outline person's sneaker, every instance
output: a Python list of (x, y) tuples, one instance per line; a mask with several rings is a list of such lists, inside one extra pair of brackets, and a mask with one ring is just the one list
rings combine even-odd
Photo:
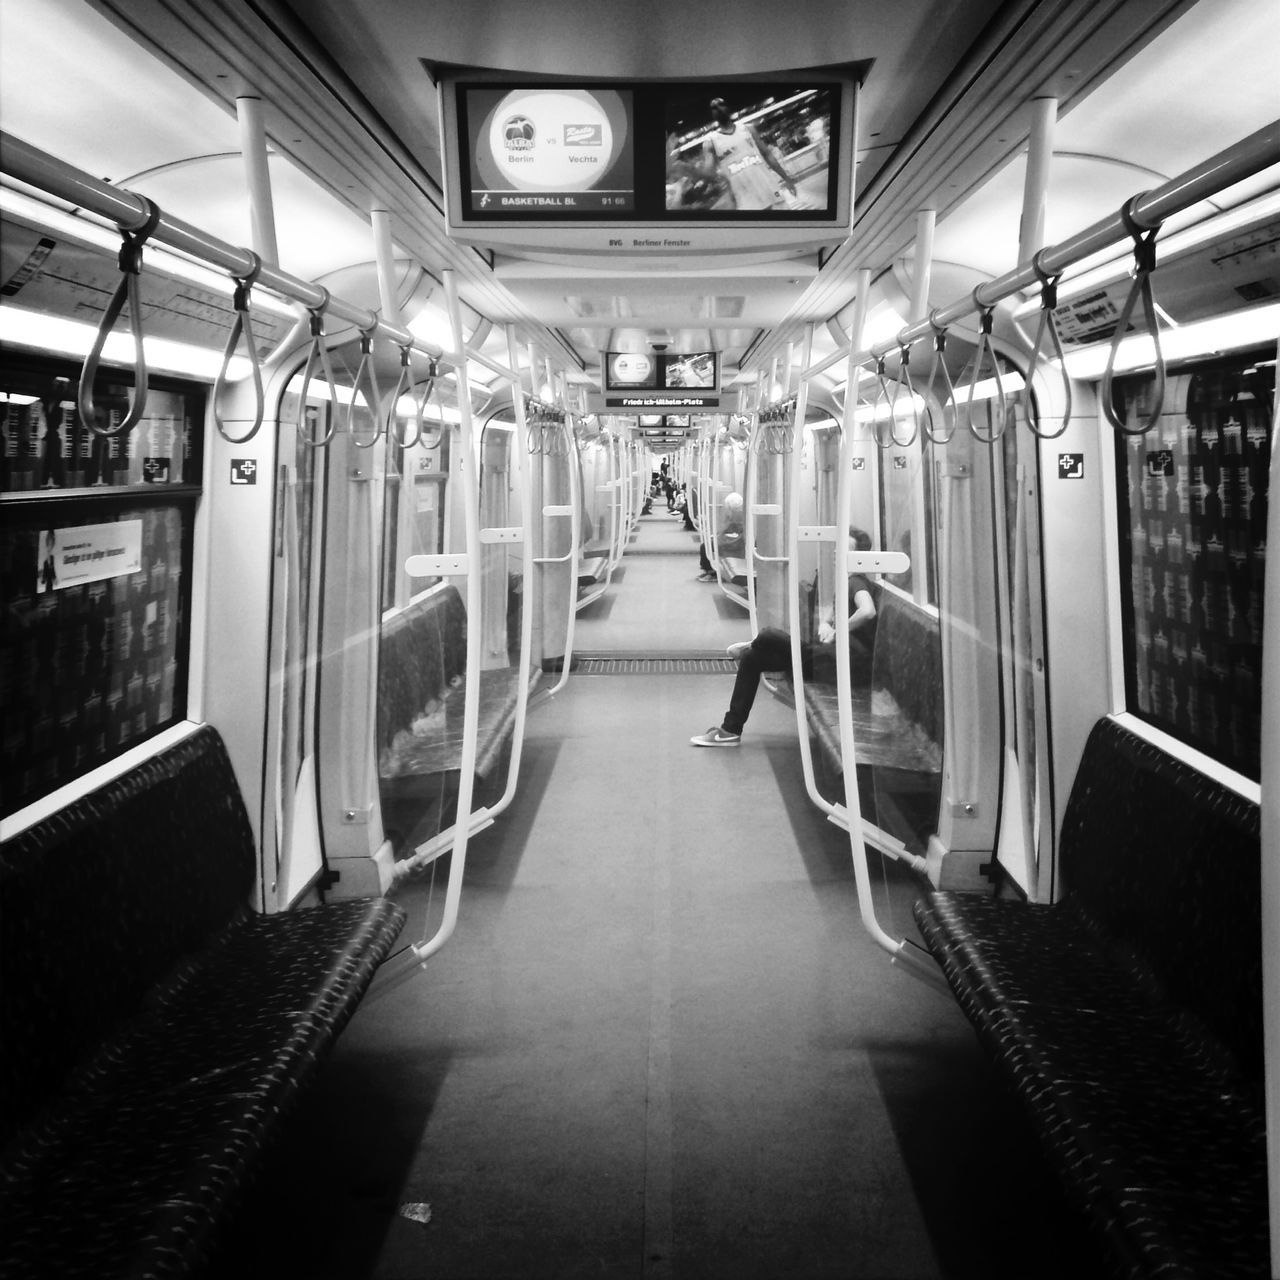
[(703, 572), (698, 575), (698, 581), (707, 582), (718, 581), (718, 575), (713, 572)]
[(703, 747), (735, 747), (739, 745), (741, 740), (740, 735), (727, 732), (718, 726), (714, 726), (701, 735), (694, 736), (690, 740), (692, 745)]
[(729, 657), (736, 662), (740, 660), (742, 656), (751, 646), (751, 640), (742, 641), (736, 642), (728, 646), (726, 651)]

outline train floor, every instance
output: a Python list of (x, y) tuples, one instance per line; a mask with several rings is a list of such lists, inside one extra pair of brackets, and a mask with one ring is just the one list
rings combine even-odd
[[(1050, 1175), (952, 998), (894, 969), (860, 926), (847, 838), (805, 798), (792, 711), (762, 691), (740, 749), (695, 750), (687, 739), (720, 719), (732, 677), (714, 664), (656, 671), (624, 662), (616, 673), (572, 675), (563, 692), (530, 712), (517, 799), (494, 825), (471, 839), (457, 934), (417, 977), (371, 990), (268, 1166), (214, 1274), (319, 1280), (575, 1280), (579, 1277), (773, 1278), (1081, 1280), (1098, 1272)], [(695, 537), (661, 510), (641, 521), (610, 596), (579, 615), (578, 652), (711, 651), (746, 635), (746, 614), (711, 584), (699, 583)], [(876, 907), (890, 933), (914, 935), (909, 908), (920, 886), (894, 863), (877, 872)], [(435, 928), (448, 859), (397, 894), (411, 914), (406, 939)]]

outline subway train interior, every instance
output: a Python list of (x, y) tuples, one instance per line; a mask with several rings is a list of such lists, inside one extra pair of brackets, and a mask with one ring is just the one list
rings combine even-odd
[(1, 1269), (6, 1277), (226, 1276), (354, 1280), (1218, 1278), (1280, 1276), (1280, 576), (1267, 573), (1280, 297), (1280, 7), (1271, 0), (750, 0), (631, 7), (578, 0), (0, 0), (0, 582)]

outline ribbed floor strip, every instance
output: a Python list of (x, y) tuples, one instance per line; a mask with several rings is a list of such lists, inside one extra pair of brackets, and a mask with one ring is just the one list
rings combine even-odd
[(731, 673), (736, 671), (736, 663), (723, 653), (712, 655), (682, 654), (677, 656), (624, 654), (575, 654), (574, 671), (582, 675), (635, 675), (712, 674)]

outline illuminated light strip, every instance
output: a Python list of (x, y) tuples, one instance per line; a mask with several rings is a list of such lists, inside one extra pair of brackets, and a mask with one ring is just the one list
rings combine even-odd
[[(91, 349), (97, 334), (97, 326), (10, 305), (0, 306), (0, 341), (84, 359)], [(170, 339), (145, 337), (144, 344), (148, 366), (156, 371), (213, 381), (221, 365), (222, 352)], [(132, 339), (127, 332), (119, 331), (108, 335), (101, 354), (103, 362), (132, 368), (134, 355)], [(250, 375), (251, 367), (246, 357), (233, 357), (229, 366), (228, 380), (238, 381)]]
[[(1160, 332), (1161, 347), (1166, 364), (1262, 344), (1280, 338), (1280, 302), (1200, 321), (1192, 322)], [(1068, 376), (1081, 381), (1095, 381), (1101, 378), (1106, 368), (1110, 343), (1104, 342), (1066, 355), (1065, 365)], [(1115, 363), (1117, 373), (1155, 365), (1155, 350), (1151, 337), (1144, 334), (1127, 336), (1120, 342)]]
[[(11, 189), (0, 187), (0, 210), (30, 220), (41, 229), (101, 248), (113, 257), (121, 247), (119, 232), (64, 212)], [(174, 252), (152, 240), (146, 247), (146, 256), (160, 271), (231, 299), (234, 295), (235, 283), (228, 274), (218, 272)], [(297, 313), (295, 305), (261, 290), (253, 296), (252, 308), (268, 311), (282, 318), (293, 319)]]
[[(1171, 259), (1203, 245), (1228, 236), (1280, 213), (1280, 191), (1276, 191), (1176, 232), (1169, 233), (1156, 241), (1160, 260)], [(1121, 256), (1115, 256), (1113, 250), (1104, 251), (1107, 261), (1091, 267), (1087, 261), (1078, 265), (1077, 272), (1065, 271), (1058, 290), (1060, 303), (1128, 278), (1133, 259), (1125, 244), (1116, 246)], [(1023, 319), (1039, 310), (1039, 293), (1015, 310), (1014, 319)], [(1158, 282), (1158, 268), (1154, 280)]]

